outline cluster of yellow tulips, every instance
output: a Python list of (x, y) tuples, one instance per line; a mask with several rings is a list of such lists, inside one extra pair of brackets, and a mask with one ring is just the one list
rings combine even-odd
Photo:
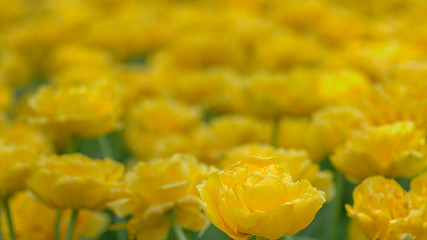
[(427, 240), (427, 32), (422, 23), (426, 20), (427, 2), (419, 0), (381, 0), (369, 1), (347, 0), (72, 0), (1, 0), (0, 14), (0, 239), (11, 240), (218, 240), (222, 239), (375, 240)]

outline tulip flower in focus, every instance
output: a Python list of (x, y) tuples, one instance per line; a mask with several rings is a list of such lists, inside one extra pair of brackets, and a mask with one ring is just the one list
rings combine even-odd
[(249, 157), (239, 162), (231, 165), (221, 172), (216, 172), (209, 175), (208, 179), (198, 186), (201, 197), (205, 204), (204, 209), (205, 213), (215, 226), (228, 234), (231, 238), (241, 240), (247, 239), (254, 235), (271, 239), (277, 239), (283, 236), (293, 235), (308, 226), (325, 201), (325, 193), (313, 187), (308, 180), (293, 181), (288, 165), (284, 159)]
[(230, 165), (244, 160), (249, 157), (256, 157), (265, 158), (282, 159), (287, 162), (289, 166), (290, 174), (295, 181), (298, 181), (302, 179), (306, 179), (310, 181), (313, 186), (325, 192), (327, 200), (333, 199), (335, 193), (335, 189), (333, 181), (333, 173), (328, 170), (320, 170), (320, 166), (316, 163), (313, 163), (309, 158), (306, 152), (302, 150), (275, 148), (266, 144), (257, 144), (253, 143), (236, 147), (226, 152), (226, 156), (222, 162), (223, 168), (225, 168)]

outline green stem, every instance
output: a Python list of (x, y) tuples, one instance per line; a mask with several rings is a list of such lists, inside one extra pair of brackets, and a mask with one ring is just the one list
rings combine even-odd
[(187, 238), (184, 232), (180, 226), (178, 224), (174, 213), (172, 212), (174, 211), (171, 211), (168, 213), (172, 224), (172, 228), (178, 239), (179, 240), (187, 240)]
[(268, 239), (263, 237), (257, 236), (256, 235), (256, 240), (268, 240)]
[(54, 234), (54, 240), (59, 240), (60, 234), (59, 232), (60, 228), (60, 221), (62, 213), (61, 210), (58, 210), (56, 218), (55, 226), (54, 231), (55, 231)]
[(336, 172), (336, 193), (334, 207), (334, 213), (333, 218), (332, 227), (329, 240), (336, 240), (337, 238), (337, 233), (339, 228), (338, 224), (339, 224), (342, 211), (343, 199), (344, 178), (343, 174), (339, 172)]
[(98, 138), (98, 142), (101, 152), (104, 158), (105, 157), (113, 158), (113, 152), (111, 148), (110, 144), (106, 136), (103, 136)]
[[(105, 157), (114, 158), (114, 152), (113, 152), (107, 136), (103, 136), (98, 138), (98, 142), (101, 152), (104, 158)], [(116, 230), (115, 233), (117, 239), (120, 240), (127, 240), (129, 239), (126, 231), (124, 230)], [(124, 222), (125, 220), (116, 216), (114, 216), (113, 219), (113, 224), (116, 224)]]
[(271, 136), (271, 145), (275, 147), (278, 147), (279, 130), (280, 126), (280, 119), (279, 117), (275, 117), (274, 119), (273, 117), (273, 122)]
[(74, 230), (77, 220), (79, 210), (73, 210), (72, 213), (70, 220), (68, 229), (67, 234), (65, 240), (72, 240), (72, 238)]
[(10, 209), (9, 202), (9, 197), (7, 197), (3, 199), (3, 205), (4, 209), (7, 219), (9, 227), (10, 234), (11, 240), (16, 240), (16, 237), (13, 225), (13, 223)]
[[(120, 240), (127, 240), (129, 239), (126, 230), (120, 229), (121, 230), (116, 230), (115, 233), (117, 239)], [(113, 226), (114, 224), (118, 224), (124, 222), (126, 221), (122, 218), (120, 218), (114, 215), (113, 220)]]

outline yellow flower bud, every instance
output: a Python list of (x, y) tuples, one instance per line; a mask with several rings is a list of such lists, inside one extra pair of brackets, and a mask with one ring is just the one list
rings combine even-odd
[(247, 239), (254, 235), (273, 239), (277, 239), (283, 236), (292, 235), (308, 226), (325, 201), (325, 193), (313, 187), (308, 180), (293, 181), (286, 161), (278, 159), (250, 157), (228, 167), (223, 171), (210, 174), (207, 180), (198, 186), (201, 197), (205, 204), (205, 213), (214, 225), (229, 235), (232, 239)]
[(199, 231), (207, 227), (208, 221), (201, 211), (202, 206), (202, 202), (197, 191), (196, 186), (212, 172), (217, 169), (203, 164), (199, 164), (195, 158), (189, 155), (176, 154), (171, 159), (159, 159), (147, 162), (139, 162), (134, 169), (126, 174), (126, 188), (127, 193), (122, 198), (110, 203), (110, 207), (120, 216), (124, 216), (131, 214), (132, 217), (126, 226), (132, 240), (135, 236), (138, 240), (147, 239), (154, 239), (163, 240), (167, 239), (171, 223), (167, 213), (173, 211), (177, 219), (178, 224), (183, 228), (192, 231)]
[(49, 207), (61, 209), (69, 208), (74, 209), (80, 209), (103, 210), (108, 202), (112, 200), (112, 193), (117, 184), (123, 177), (124, 168), (122, 164), (113, 161), (109, 159), (99, 160), (95, 160), (80, 154), (70, 154), (61, 156), (53, 155), (43, 157), (36, 165), (33, 173), (28, 182), (28, 187), (33, 195)]
[(385, 125), (377, 127), (370, 127), (366, 129), (354, 132), (345, 143), (338, 148), (331, 159), (333, 165), (339, 170), (344, 173), (349, 180), (356, 181), (360, 181), (367, 177), (375, 175), (382, 175), (392, 177), (411, 177), (422, 171), (426, 166), (426, 161), (425, 150), (426, 146), (423, 132), (416, 129), (412, 122), (400, 122), (390, 125)]
[(313, 186), (321, 190), (326, 192), (328, 200), (329, 199), (333, 198), (335, 194), (335, 189), (333, 181), (333, 173), (327, 170), (320, 170), (320, 166), (318, 164), (311, 162), (306, 152), (302, 150), (275, 148), (266, 144), (258, 144), (252, 143), (233, 148), (227, 152), (225, 159), (220, 162), (224, 169), (231, 164), (244, 160), (248, 157), (252, 157), (280, 159), (285, 161), (289, 164), (290, 174), (292, 176), (293, 180), (298, 181), (302, 179), (306, 179), (310, 181)]
[[(51, 209), (32, 198), (28, 192), (20, 192), (10, 199), (10, 204), (13, 222), (16, 234), (19, 240), (39, 240), (54, 239), (54, 228), (57, 215), (57, 211)], [(109, 218), (106, 213), (94, 212), (84, 210), (79, 212), (75, 229), (73, 239), (77, 239), (83, 237), (86, 239), (96, 239), (106, 230), (109, 223)], [(60, 223), (60, 238), (63, 239), (65, 237), (69, 222), (71, 213), (69, 209), (62, 212)], [(4, 233), (8, 232), (7, 224), (2, 224), (2, 229)], [(6, 240), (9, 240), (9, 234), (3, 234)], [(6, 216), (2, 214), (2, 221), (6, 222)]]

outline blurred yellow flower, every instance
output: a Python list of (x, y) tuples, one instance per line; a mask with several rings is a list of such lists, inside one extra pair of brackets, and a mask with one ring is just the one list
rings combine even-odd
[(232, 239), (247, 239), (254, 235), (274, 239), (294, 234), (308, 226), (325, 201), (325, 193), (313, 187), (308, 180), (293, 181), (286, 161), (267, 158), (248, 157), (242, 161), (231, 165), (223, 171), (210, 174), (207, 180), (198, 186), (201, 197), (205, 204), (205, 213), (214, 225), (229, 235)]
[(40, 152), (38, 152), (27, 145), (5, 145), (1, 144), (0, 147), (0, 198), (3, 199), (9, 197), (14, 193), (18, 191), (25, 190), (27, 187), (27, 180), (31, 173), (35, 164), (40, 158)]
[(363, 71), (374, 79), (382, 79), (383, 77), (390, 69), (393, 65), (410, 60), (414, 60), (421, 59), (420, 51), (417, 50), (415, 46), (407, 42), (401, 41), (397, 41), (393, 39), (387, 39), (383, 40), (370, 41), (362, 40), (358, 40), (348, 43), (344, 52), (344, 58), (353, 65)]
[[(320, 43), (305, 34), (301, 34), (296, 31), (291, 31), (291, 29), (281, 28), (283, 29), (272, 29), (269, 33), (265, 34), (261, 41), (256, 46), (255, 51), (257, 64), (268, 69), (277, 70), (300, 64), (312, 64), (317, 62), (324, 56), (325, 50)], [(301, 49), (305, 49), (305, 51), (301, 51)]]
[(96, 47), (83, 45), (81, 44), (74, 43), (70, 44), (64, 44), (56, 46), (56, 47), (47, 61), (48, 65), (50, 71), (55, 72), (63, 70), (69, 68), (79, 66), (90, 66), (93, 68), (106, 68), (111, 67), (112, 61), (112, 57), (105, 50), (94, 48)]
[(410, 186), (411, 206), (413, 208), (417, 208), (415, 209), (421, 208), (426, 206), (427, 200), (427, 172), (424, 172), (415, 178), (411, 180)]
[(46, 135), (41, 131), (39, 129), (35, 128), (30, 125), (19, 123), (15, 123), (11, 126), (7, 126), (3, 132), (0, 128), (0, 144), (9, 145), (22, 146), (26, 146), (33, 151), (40, 154), (53, 152), (53, 146)]
[(347, 229), (349, 240), (369, 240), (369, 239), (363, 232), (363, 231), (359, 226), (354, 220), (350, 220), (349, 224), (347, 228)]
[(320, 104), (320, 100), (317, 95), (316, 88), (316, 80), (314, 72), (304, 68), (296, 68), (286, 74), (279, 73), (261, 72), (255, 73), (249, 80), (245, 90), (247, 95), (249, 105), (254, 113), (266, 117), (277, 117), (285, 114), (302, 115), (307, 115)]
[[(30, 196), (29, 192), (20, 192), (10, 199), (11, 212), (17, 237), (18, 240), (39, 240), (54, 239), (54, 229), (57, 213), (58, 212), (42, 204)], [(92, 212), (83, 210), (79, 214), (76, 225), (75, 232), (73, 239), (76, 240), (83, 237), (86, 239), (97, 239), (106, 230), (109, 223), (109, 218), (106, 213)], [(67, 210), (61, 214), (60, 237), (62, 240), (65, 236), (69, 222), (71, 211)], [(2, 223), (2, 229), (4, 233), (8, 232), (7, 225)], [(6, 240), (10, 239), (9, 234), (3, 234)], [(6, 222), (6, 218), (2, 214), (2, 221)]]
[(413, 234), (417, 237), (416, 239), (427, 239), (427, 172), (424, 173), (411, 180), (410, 186), (409, 197), (410, 195), (411, 213), (410, 218), (412, 218), (413, 228)]
[(188, 147), (184, 136), (193, 128), (198, 124), (202, 117), (200, 110), (196, 107), (185, 104), (171, 99), (161, 98), (153, 98), (151, 99), (144, 99), (136, 103), (136, 105), (130, 108), (125, 120), (126, 123), (124, 132), (125, 140), (130, 148), (140, 160), (147, 160), (156, 157), (167, 157), (176, 152), (182, 152), (184, 147)]
[(353, 132), (347, 141), (337, 149), (331, 159), (332, 163), (339, 171), (343, 172), (348, 179), (354, 181), (360, 181), (367, 177), (379, 174), (390, 177), (412, 177), (421, 172), (426, 166), (426, 158), (425, 154), (426, 146), (425, 139), (422, 131), (416, 129), (412, 122), (398, 122), (394, 124), (368, 128)]
[(4, 198), (8, 197), (17, 191), (23, 190), (27, 187), (26, 182), (35, 164), (39, 159), (42, 154), (52, 153), (53, 147), (44, 134), (28, 125), (16, 123), (12, 125), (4, 119), (4, 126), (0, 128), (0, 158), (2, 159), (0, 162), (0, 198)]
[(348, 214), (355, 222), (358, 226), (369, 239), (389, 240), (400, 239), (407, 239), (406, 236), (413, 236), (413, 239), (423, 239), (414, 234), (413, 227), (420, 224), (420, 218), (414, 218), (411, 213), (409, 197), (408, 193), (395, 181), (391, 179), (387, 179), (381, 176), (375, 176), (366, 179), (360, 185), (356, 187), (353, 193), (354, 204), (351, 206), (347, 204), (346, 207)]
[(270, 140), (271, 130), (271, 124), (269, 124), (265, 121), (249, 116), (241, 115), (224, 115), (213, 119), (207, 124), (200, 124), (191, 134), (190, 139), (191, 147), (187, 151), (196, 156), (202, 161), (216, 165), (220, 164), (220, 159), (224, 156), (225, 152), (232, 147), (246, 143), (253, 142), (267, 142)]
[(81, 154), (77, 153), (76, 154), (58, 155), (52, 155), (43, 157), (37, 164), (32, 175), (28, 181), (28, 187), (33, 195), (49, 207), (60, 209), (70, 208), (75, 210), (78, 209), (103, 210), (108, 202), (112, 200), (114, 189), (118, 187), (118, 182), (122, 180), (124, 169), (123, 165), (110, 159), (98, 160), (94, 160)]
[(24, 84), (30, 81), (32, 72), (29, 60), (25, 56), (27, 55), (20, 54), (12, 50), (7, 49), (7, 50), (0, 52), (0, 80), (1, 82), (11, 86), (19, 86)]
[(176, 154), (169, 159), (158, 159), (147, 162), (139, 162), (131, 171), (126, 174), (126, 190), (128, 193), (122, 198), (110, 203), (110, 207), (120, 216), (124, 216), (131, 214), (132, 217), (126, 225), (128, 231), (131, 239), (135, 238), (139, 240), (145, 239), (162, 240), (168, 239), (167, 238), (171, 224), (168, 214), (171, 210), (176, 216), (178, 224), (183, 228), (192, 231), (199, 231), (207, 227), (209, 222), (205, 216), (201, 211), (202, 206), (202, 202), (197, 191), (196, 186), (212, 172), (217, 170), (214, 168), (197, 162), (197, 159), (189, 155)]
[(361, 111), (355, 108), (347, 106), (333, 106), (316, 111), (311, 118), (310, 125), (307, 130), (307, 134), (305, 137), (305, 147), (309, 153), (310, 157), (315, 161), (320, 161), (329, 155), (332, 154), (339, 144), (345, 142), (352, 131), (363, 128), (367, 126), (367, 120)]
[(225, 158), (221, 162), (222, 167), (225, 168), (230, 165), (244, 160), (249, 157), (270, 158), (288, 162), (290, 173), (294, 181), (299, 181), (302, 179), (308, 179), (314, 187), (326, 192), (326, 196), (328, 200), (333, 198), (335, 194), (335, 189), (333, 181), (333, 172), (326, 170), (320, 170), (320, 166), (310, 160), (306, 152), (302, 150), (275, 148), (266, 144), (251, 143), (233, 148), (226, 152)]
[(313, 161), (319, 162), (329, 155), (334, 152), (335, 149), (349, 137), (350, 133), (354, 130), (363, 128), (367, 126), (367, 120), (361, 111), (356, 108), (348, 106), (330, 106), (314, 112), (311, 118), (295, 118), (285, 117), (280, 119), (279, 137), (278, 145), (285, 148), (305, 149)]
[(426, 128), (427, 124), (427, 117), (425, 113), (427, 110), (427, 100), (426, 96), (427, 90), (427, 85), (424, 80), (417, 82), (413, 80), (409, 80), (405, 79), (390, 81), (375, 85), (374, 91), (373, 91), (361, 102), (361, 110), (363, 110), (369, 118), (370, 121), (377, 125), (386, 124), (390, 124), (399, 121), (413, 121), (418, 128)]
[(351, 69), (344, 69), (340, 70), (334, 70), (322, 71), (319, 78), (317, 89), (319, 95), (324, 105), (336, 104), (340, 105), (347, 104), (354, 106), (360, 101), (361, 97), (367, 94), (371, 91), (372, 84), (368, 78), (362, 73), (358, 71)]
[(311, 119), (303, 117), (299, 118), (289, 117), (282, 117), (279, 122), (278, 146), (285, 148), (303, 149), (307, 149), (307, 144), (306, 140), (308, 135), (308, 130), (311, 123)]
[(84, 137), (94, 137), (103, 135), (117, 128), (119, 119), (122, 113), (120, 102), (115, 86), (104, 81), (105, 82), (96, 82), (92, 84), (56, 85), (42, 86), (37, 91), (28, 101), (30, 113), (27, 113), (27, 120), (31, 123), (39, 125), (54, 131), (62, 133), (75, 134)]

